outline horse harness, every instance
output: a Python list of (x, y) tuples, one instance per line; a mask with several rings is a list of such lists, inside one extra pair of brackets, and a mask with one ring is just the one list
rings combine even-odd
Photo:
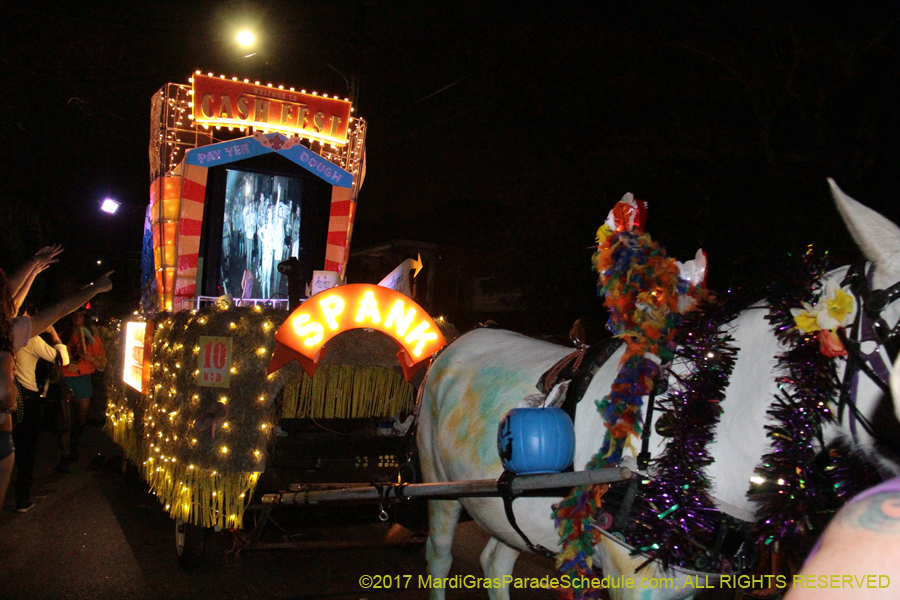
[(884, 346), (888, 352), (891, 362), (896, 360), (900, 346), (900, 321), (891, 329), (879, 314), (894, 301), (900, 298), (900, 281), (885, 289), (870, 289), (871, 283), (872, 270), (870, 269), (868, 275), (864, 275), (864, 263), (858, 263), (852, 266), (842, 282), (842, 286), (849, 285), (854, 294), (863, 301), (863, 310), (858, 312), (856, 322), (860, 321), (860, 313), (864, 313), (871, 322), (871, 331), (875, 341)]
[[(870, 420), (858, 410), (855, 399), (859, 373), (863, 373), (890, 398), (891, 394), (889, 383), (890, 367), (884, 361), (878, 349), (884, 347), (892, 364), (897, 358), (900, 347), (900, 321), (891, 329), (881, 316), (881, 312), (900, 297), (900, 281), (885, 289), (871, 289), (872, 269), (865, 273), (865, 263), (857, 263), (850, 268), (841, 283), (842, 287), (849, 286), (852, 292), (861, 302), (848, 336), (844, 331), (838, 329), (838, 334), (848, 353), (847, 364), (842, 383), (838, 407), (838, 421), (842, 418), (844, 410), (850, 409), (851, 417), (851, 432), (855, 438), (857, 421), (875, 441), (900, 454), (900, 447), (894, 442), (879, 435)], [(877, 348), (867, 355), (861, 349), (862, 343), (870, 341), (877, 344)]]
[[(576, 407), (586, 392), (594, 376), (622, 344), (621, 340), (613, 338), (589, 347), (581, 345), (573, 352), (556, 363), (540, 377), (536, 387), (546, 396), (558, 382), (570, 380), (561, 408), (567, 413), (574, 423)], [(531, 551), (549, 558), (556, 558), (556, 553), (541, 545), (532, 543), (517, 523), (512, 504), (517, 496), (512, 490), (512, 483), (517, 475), (505, 470), (498, 480), (497, 486), (504, 504), (504, 509), (509, 523)]]
[[(587, 348), (582, 347), (560, 360), (541, 376), (536, 387), (545, 395), (558, 383), (569, 378), (570, 382), (561, 407), (574, 421), (576, 409), (596, 374), (624, 342), (614, 338)], [(732, 573), (744, 572), (752, 568), (756, 558), (752, 544), (748, 540), (749, 524), (724, 513), (720, 513), (720, 520), (714, 547), (703, 549), (691, 567), (701, 571), (707, 568), (710, 563), (728, 556), (731, 560), (726, 560)], [(610, 509), (598, 515), (597, 527), (623, 544), (627, 542), (622, 532), (627, 529), (634, 504), (638, 497), (641, 480), (639, 476), (625, 482), (611, 485), (604, 497), (604, 505)], [(509, 523), (531, 551), (550, 558), (556, 558), (556, 553), (541, 545), (533, 543), (517, 524), (512, 503), (517, 496), (512, 492), (512, 482), (517, 476), (505, 470), (498, 481), (498, 487)], [(667, 391), (666, 369), (662, 369), (646, 405), (641, 450), (637, 458), (639, 471), (646, 471), (650, 460), (649, 444), (652, 428), (655, 399)], [(667, 413), (663, 412), (656, 424), (657, 431), (665, 437)]]

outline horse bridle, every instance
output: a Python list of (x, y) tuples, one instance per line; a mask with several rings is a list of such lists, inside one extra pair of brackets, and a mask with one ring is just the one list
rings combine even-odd
[(900, 281), (885, 290), (878, 289), (874, 290), (869, 290), (869, 281), (864, 272), (865, 264), (859, 263), (851, 268), (844, 280), (845, 282), (849, 280), (851, 290), (863, 300), (863, 310), (868, 318), (872, 320), (872, 333), (880, 346), (884, 346), (887, 351), (892, 363), (897, 359), (897, 354), (900, 349), (900, 320), (892, 329), (881, 316), (881, 312), (893, 302), (900, 298)]
[(896, 360), (900, 346), (900, 321), (892, 328), (888, 326), (881, 315), (882, 311), (893, 302), (900, 298), (900, 281), (887, 288), (871, 290), (865, 270), (865, 263), (857, 263), (850, 268), (841, 283), (842, 287), (849, 286), (854, 295), (863, 302), (857, 313), (849, 337), (842, 330), (838, 330), (838, 334), (848, 352), (848, 360), (842, 384), (838, 409), (838, 421), (842, 418), (844, 409), (849, 408), (855, 418), (869, 434), (874, 439), (899, 452), (896, 444), (877, 435), (872, 424), (856, 406), (852, 391), (854, 378), (858, 372), (862, 372), (890, 398), (891, 392), (888, 382), (890, 366), (884, 364), (876, 349), (867, 356), (862, 354), (860, 346), (868, 331), (879, 347), (884, 347), (892, 364)]
[[(842, 287), (849, 286), (854, 295), (862, 301), (862, 310), (858, 311), (853, 327), (853, 339), (861, 338), (863, 332), (858, 330), (863, 326), (862, 319), (863, 312), (871, 323), (870, 329), (875, 341), (880, 346), (884, 346), (892, 364), (896, 361), (900, 347), (900, 320), (892, 329), (883, 319), (881, 312), (892, 303), (900, 298), (900, 281), (885, 289), (877, 289), (871, 290), (868, 278), (865, 273), (865, 263), (857, 263), (851, 267), (841, 284)], [(888, 391), (887, 382), (882, 379), (880, 387)]]

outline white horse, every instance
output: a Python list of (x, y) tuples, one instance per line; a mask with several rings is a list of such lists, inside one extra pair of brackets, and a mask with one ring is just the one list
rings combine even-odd
[[(534, 391), (538, 378), (572, 350), (502, 330), (478, 329), (461, 337), (442, 352), (431, 367), (422, 388), (418, 430), (418, 446), (424, 479), (428, 482), (498, 478), (504, 470), (497, 450), (497, 429), (502, 416)], [(785, 350), (766, 320), (765, 306), (746, 310), (727, 326), (739, 351), (722, 406), (723, 412), (710, 453), (716, 460), (706, 469), (712, 483), (711, 495), (721, 511), (746, 521), (754, 521), (755, 507), (747, 498), (751, 477), (770, 446), (764, 427), (768, 419), (766, 412), (776, 393), (776, 357)], [(480, 557), (485, 577), (500, 578), (510, 575), (519, 553), (528, 547), (508, 521), (501, 498), (477, 498), (429, 501), (430, 535), (426, 548), (429, 575), (434, 579), (447, 577), (452, 562), (451, 543), (462, 507), (492, 536)], [(607, 578), (624, 577), (624, 583), (609, 591), (613, 598), (655, 600), (693, 597), (694, 589), (685, 579), (693, 572), (675, 567), (666, 570), (657, 561), (636, 572), (647, 557), (632, 556), (629, 548), (605, 532), (592, 557)], [(900, 280), (900, 228), (882, 216), (847, 196), (829, 179), (837, 206), (854, 240), (875, 269), (871, 289), (886, 289)], [(624, 350), (620, 348), (595, 375), (575, 413), (576, 438), (575, 469), (581, 470), (599, 448), (605, 429), (594, 403), (608, 394)], [(557, 552), (561, 547), (551, 515), (551, 507), (559, 498), (521, 497), (512, 504), (518, 525), (532, 543)], [(886, 400), (885, 394), (865, 375), (860, 376), (856, 405), (864, 415), (873, 416), (878, 404)], [(855, 444), (876, 459), (888, 474), (900, 472), (898, 465), (877, 452), (874, 439), (862, 429), (856, 435)], [(892, 326), (900, 319), (900, 302), (891, 301), (880, 315)], [(826, 442), (849, 432), (849, 411), (845, 411), (844, 422), (825, 431)], [(680, 583), (669, 589), (650, 589), (647, 579), (679, 577)], [(653, 431), (649, 447), (655, 454), (661, 451), (666, 441)], [(509, 599), (509, 587), (488, 590), (492, 599)], [(825, 278), (840, 282), (848, 271), (844, 266)], [(432, 588), (432, 599), (443, 599), (444, 589)], [(884, 348), (879, 348), (887, 365), (891, 364)], [(846, 361), (838, 358), (840, 376)]]

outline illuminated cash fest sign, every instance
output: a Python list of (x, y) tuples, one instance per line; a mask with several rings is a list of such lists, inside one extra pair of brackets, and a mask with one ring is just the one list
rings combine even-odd
[(317, 365), (325, 355), (325, 343), (344, 331), (361, 328), (377, 330), (391, 337), (400, 348), (397, 355), (407, 381), (447, 342), (436, 325), (423, 309), (408, 297), (391, 289), (371, 284), (350, 284), (329, 289), (312, 296), (293, 312), (275, 334), (276, 348), (268, 368), (269, 374), (296, 359), (311, 377)]
[(325, 95), (312, 94), (257, 83), (204, 75), (197, 72), (191, 77), (192, 91), (192, 118), (198, 124), (226, 126), (248, 126), (271, 131), (287, 132), (337, 145), (346, 145), (351, 114), (351, 102), (336, 97), (330, 98)]

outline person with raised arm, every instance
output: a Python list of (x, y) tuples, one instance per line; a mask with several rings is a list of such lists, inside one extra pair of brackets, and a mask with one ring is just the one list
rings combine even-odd
[(12, 413), (17, 411), (17, 389), (15, 381), (15, 354), (29, 342), (34, 332), (44, 331), (56, 321), (74, 311), (98, 294), (109, 290), (113, 287), (109, 277), (112, 271), (106, 273), (91, 284), (55, 303), (34, 316), (16, 316), (18, 309), (27, 295), (36, 275), (58, 260), (58, 255), (64, 250), (60, 245), (44, 247), (9, 277), (0, 269), (0, 502), (5, 498), (14, 463), (15, 449), (12, 433)]
[(62, 342), (52, 325), (42, 332), (48, 336), (52, 344), (48, 344), (41, 336), (34, 336), (15, 354), (16, 370), (16, 377), (22, 389), (23, 418), (16, 422), (13, 432), (13, 440), (16, 448), (15, 459), (16, 478), (15, 487), (16, 511), (20, 513), (27, 513), (34, 505), (31, 495), (40, 429), (42, 396), (35, 370), (40, 359), (54, 363), (54, 367), (68, 365), (69, 359), (67, 348)]
[(10, 320), (11, 316), (15, 315), (14, 301), (8, 280), (4, 272), (0, 269), (0, 504), (4, 500), (14, 464), (14, 446), (12, 438), (12, 415), (17, 409), (17, 390), (14, 377), (15, 368), (14, 361), (13, 335)]
[(56, 245), (43, 247), (39, 251), (8, 278), (10, 293), (13, 299), (16, 313), (22, 305), (36, 276), (52, 264), (58, 262), (58, 256), (63, 250), (62, 245)]

